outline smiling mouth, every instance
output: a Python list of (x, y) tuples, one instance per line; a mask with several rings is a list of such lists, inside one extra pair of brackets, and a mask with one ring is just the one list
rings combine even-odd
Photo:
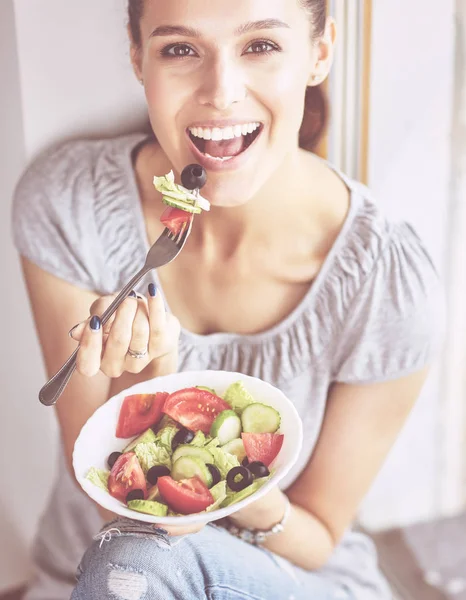
[(263, 124), (255, 122), (221, 128), (210, 128), (194, 127), (188, 129), (188, 134), (192, 142), (199, 151), (207, 157), (223, 162), (234, 158), (245, 152), (259, 136), (263, 129)]

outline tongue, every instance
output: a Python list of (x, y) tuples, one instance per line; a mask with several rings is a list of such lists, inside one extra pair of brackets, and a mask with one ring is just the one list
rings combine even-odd
[(243, 150), (244, 146), (245, 137), (241, 135), (241, 137), (228, 140), (214, 141), (210, 140), (206, 140), (205, 143), (204, 153), (208, 154), (211, 156), (219, 158), (237, 156)]

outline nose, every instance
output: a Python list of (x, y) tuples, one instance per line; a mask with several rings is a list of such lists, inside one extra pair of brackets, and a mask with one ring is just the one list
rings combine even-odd
[(202, 81), (198, 95), (199, 102), (204, 105), (210, 106), (220, 111), (224, 111), (234, 104), (243, 101), (247, 95), (243, 72), (238, 64), (230, 57), (220, 57), (207, 67), (202, 76)]

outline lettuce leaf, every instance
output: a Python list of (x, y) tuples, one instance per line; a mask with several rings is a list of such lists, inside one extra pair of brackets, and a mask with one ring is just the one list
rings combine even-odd
[(189, 190), (181, 185), (175, 183), (175, 178), (172, 170), (169, 174), (159, 177), (155, 176), (153, 180), (154, 188), (164, 196), (180, 200), (198, 207), (209, 212), (210, 208), (210, 202), (206, 199), (199, 195), (194, 194), (193, 191)]
[(214, 465), (218, 468), (221, 475), (222, 479), (226, 479), (227, 474), (233, 467), (240, 466), (240, 464), (236, 456), (225, 452), (222, 448), (208, 447), (214, 459)]
[(191, 446), (200, 447), (204, 447), (206, 444), (206, 439), (205, 435), (201, 430), (197, 431), (193, 439), (190, 443)]
[(252, 396), (246, 389), (241, 381), (239, 381), (230, 385), (227, 389), (223, 397), (223, 398), (232, 408), (235, 411), (240, 415), (246, 407), (251, 404), (255, 402), (254, 398)]
[(210, 450), (210, 449), (219, 447), (220, 445), (219, 439), (215, 437), (216, 438), (212, 438), (209, 436), (206, 440), (205, 448)]
[(165, 445), (157, 443), (149, 443), (147, 444), (139, 444), (134, 450), (144, 473), (147, 474), (148, 470), (154, 466), (158, 466), (161, 465), (166, 466), (171, 470), (171, 456), (169, 450)]
[(206, 512), (210, 512), (218, 509), (222, 503), (226, 498), (227, 494), (226, 481), (222, 480), (210, 489), (210, 491), (214, 499), (214, 501), (211, 505), (207, 507)]
[(175, 421), (169, 422), (164, 426), (160, 429), (158, 431), (155, 437), (155, 444), (165, 446), (170, 453), (171, 450), (172, 441), (177, 432), (178, 432), (179, 428)]
[(92, 467), (87, 474), (86, 478), (98, 487), (108, 492), (108, 485), (109, 471), (99, 469)]

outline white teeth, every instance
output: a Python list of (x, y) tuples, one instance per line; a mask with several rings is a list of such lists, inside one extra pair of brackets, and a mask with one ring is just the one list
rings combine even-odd
[(220, 157), (214, 157), (207, 153), (204, 155), (212, 159), (223, 162), (226, 161), (230, 160), (235, 157), (230, 156)]
[(260, 127), (260, 123), (250, 123), (242, 125), (228, 126), (224, 128), (209, 128), (195, 127), (189, 129), (190, 133), (195, 137), (203, 139), (216, 141), (233, 139), (237, 137), (245, 136), (253, 132)]
[(235, 136), (233, 127), (226, 127), (223, 131), (223, 139), (233, 139)]
[(239, 137), (238, 138), (242, 136), (242, 126), (240, 125), (236, 125), (234, 129), (235, 137)]
[(214, 128), (212, 131), (212, 140), (215, 141), (219, 141), (223, 139), (222, 130), (219, 128)]

